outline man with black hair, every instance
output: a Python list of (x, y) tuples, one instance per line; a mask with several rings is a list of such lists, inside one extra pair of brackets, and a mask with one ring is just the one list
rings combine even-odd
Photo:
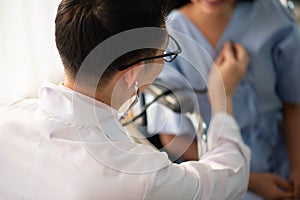
[[(165, 0), (62, 0), (59, 6), (56, 19), (56, 44), (65, 68), (65, 79), (61, 85), (46, 83), (42, 86), (39, 98), (9, 103), (0, 102), (0, 199), (52, 199), (71, 200), (120, 199), (239, 199), (246, 189), (248, 181), (250, 153), (242, 141), (236, 122), (232, 117), (231, 98), (237, 84), (245, 72), (248, 59), (247, 53), (241, 46), (237, 47), (237, 59), (233, 59), (233, 53), (228, 45), (224, 48), (224, 55), (218, 67), (211, 71), (212, 81), (210, 85), (214, 115), (209, 132), (209, 152), (206, 157), (197, 162), (188, 162), (181, 165), (172, 164), (166, 154), (158, 151), (149, 146), (133, 143), (125, 133), (118, 119), (125, 117), (127, 112), (119, 115), (117, 111), (134, 93), (136, 97), (129, 107), (130, 109), (138, 100), (139, 93), (156, 78), (163, 68), (163, 58), (170, 63), (180, 52), (179, 44), (164, 30)], [(177, 48), (167, 52), (163, 51), (170, 42), (177, 43)], [(235, 77), (228, 79), (229, 74)], [(222, 78), (225, 84), (223, 88)]]

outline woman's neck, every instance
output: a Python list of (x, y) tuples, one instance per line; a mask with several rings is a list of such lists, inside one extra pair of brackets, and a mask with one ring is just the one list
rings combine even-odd
[(179, 9), (181, 12), (190, 19), (206, 38), (213, 48), (216, 48), (218, 43), (230, 21), (234, 11), (234, 7), (223, 12), (206, 12), (203, 10), (197, 5), (193, 3), (191, 3)]

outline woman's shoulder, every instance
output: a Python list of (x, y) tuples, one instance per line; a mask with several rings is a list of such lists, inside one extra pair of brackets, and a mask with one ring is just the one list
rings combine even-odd
[(283, 6), (278, 0), (255, 0), (251, 2), (242, 2), (238, 5), (237, 10), (237, 14), (236, 19), (234, 25), (240, 29), (243, 29), (248, 36), (254, 37), (258, 40), (264, 41), (274, 37), (279, 40), (292, 30), (298, 30), (296, 21), (291, 13), (289, 13), (288, 9)]
[(268, 22), (264, 20), (268, 20), (269, 23), (273, 24), (272, 22), (276, 23), (278, 25), (295, 23), (295, 20), (292, 13), (285, 7), (281, 4), (280, 0), (253, 0), (251, 7), (250, 5), (252, 11), (251, 11), (255, 17), (254, 17), (257, 22)]
[(167, 26), (169, 24), (181, 23), (180, 22), (184, 20), (184, 16), (183, 15), (179, 9), (175, 9), (173, 10), (168, 14), (166, 22), (167, 22)]
[(179, 9), (175, 9), (171, 11), (167, 17), (166, 24), (169, 29), (173, 29), (177, 30), (180, 29), (179, 32), (181, 29), (183, 30), (181, 31), (186, 30), (187, 26), (189, 26), (191, 22), (190, 21)]

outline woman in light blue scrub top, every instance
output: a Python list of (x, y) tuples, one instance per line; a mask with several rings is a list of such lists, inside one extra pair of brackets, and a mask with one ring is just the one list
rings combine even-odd
[[(198, 42), (207, 52), (212, 59), (216, 59), (225, 41), (229, 41), (242, 44), (248, 51), (250, 58), (250, 63), (247, 73), (239, 86), (233, 99), (234, 104), (234, 115), (241, 129), (245, 143), (249, 145), (252, 151), (251, 174), (249, 189), (264, 198), (287, 197), (292, 194), (300, 199), (300, 124), (300, 39), (298, 27), (292, 15), (276, 0), (235, 1), (231, 0), (195, 0), (191, 3), (186, 5), (179, 10), (175, 9), (171, 12), (167, 21), (167, 28), (182, 33)], [(202, 89), (206, 87), (206, 76), (211, 66), (204, 63), (208, 60), (182, 43), (182, 54), (195, 54), (199, 63), (199, 70), (203, 72), (203, 78), (197, 74), (189, 62), (180, 56), (170, 65), (187, 78), (195, 89)], [(215, 32), (208, 32), (208, 28), (214, 29), (212, 25), (203, 21), (211, 22), (212, 18), (201, 21), (201, 17), (216, 12), (221, 16), (222, 9), (227, 11), (223, 13), (224, 21)], [(204, 119), (208, 125), (211, 116), (209, 103), (207, 95), (198, 95), (200, 111)], [(249, 192), (244, 199), (259, 199), (261, 198)], [(163, 133), (176, 134), (168, 130), (168, 124), (165, 124)], [(194, 13), (198, 10), (207, 13)], [(168, 121), (172, 121), (172, 117), (168, 116)], [(231, 7), (232, 15), (228, 15)], [(175, 113), (173, 121), (177, 119)], [(181, 38), (176, 38), (179, 43)], [(276, 174), (282, 177), (272, 176)], [(175, 128), (170, 126), (170, 130)], [(287, 146), (285, 141), (289, 143)]]

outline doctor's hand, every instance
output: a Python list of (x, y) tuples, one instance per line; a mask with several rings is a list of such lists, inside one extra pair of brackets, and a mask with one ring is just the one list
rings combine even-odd
[(208, 80), (208, 85), (210, 97), (212, 108), (213, 113), (222, 111), (226, 111), (232, 114), (232, 109), (231, 100), (232, 96), (233, 96), (237, 86), (243, 77), (249, 62), (249, 58), (247, 52), (242, 46), (238, 44), (234, 44), (230, 42), (226, 42), (223, 47), (221, 52), (215, 61), (215, 65), (212, 68)]
[(265, 200), (274, 200), (287, 199), (291, 199), (293, 195), (292, 192), (292, 185), (286, 180), (274, 174), (268, 173), (251, 173), (250, 175), (249, 186), (249, 190), (259, 195), (260, 196)]

